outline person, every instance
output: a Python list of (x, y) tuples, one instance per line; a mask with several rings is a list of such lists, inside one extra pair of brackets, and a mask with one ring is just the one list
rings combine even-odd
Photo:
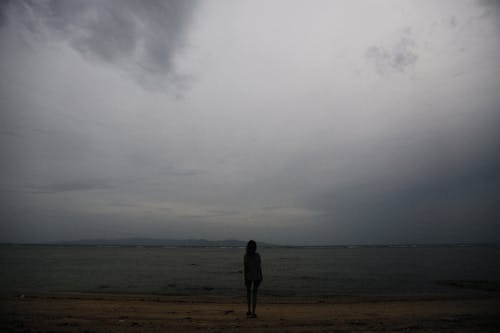
[(252, 318), (256, 318), (257, 316), (255, 312), (257, 299), (257, 294), (258, 288), (263, 279), (261, 265), (261, 259), (260, 254), (256, 252), (257, 248), (257, 244), (254, 240), (250, 240), (247, 244), (246, 251), (244, 258), (244, 274), (245, 284), (247, 291), (247, 302), (248, 308), (247, 317)]

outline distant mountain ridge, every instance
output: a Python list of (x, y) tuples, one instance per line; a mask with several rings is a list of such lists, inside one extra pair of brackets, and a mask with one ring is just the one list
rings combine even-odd
[[(175, 247), (246, 247), (247, 241), (233, 239), (219, 240), (193, 239), (172, 239), (150, 238), (131, 237), (129, 238), (123, 238), (109, 239), (105, 238), (99, 239), (85, 239), (70, 241), (59, 241), (20, 243), (0, 242), (0, 245), (45, 245), (68, 246), (74, 245), (89, 246), (152, 246)], [(451, 247), (466, 247), (477, 246), (500, 247), (500, 243), (428, 243), (416, 244), (412, 243), (366, 244), (305, 245), (289, 244), (275, 244), (257, 241), (259, 247), (270, 248), (332, 248), (345, 249), (368, 248), (398, 248)]]
[[(72, 241), (66, 241), (54, 242), (51, 244), (64, 245), (94, 245), (117, 246), (159, 246), (182, 247), (244, 247), (247, 245), (247, 241), (236, 240), (232, 239), (224, 240), (215, 240), (215, 241), (203, 239), (165, 239), (143, 238), (123, 238), (119, 239), (87, 239)], [(258, 245), (262, 247), (274, 247), (278, 245), (261, 242), (258, 242)]]

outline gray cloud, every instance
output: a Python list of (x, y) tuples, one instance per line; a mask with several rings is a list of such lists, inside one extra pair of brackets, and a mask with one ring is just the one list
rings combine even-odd
[(409, 67), (413, 66), (417, 62), (418, 56), (415, 50), (416, 44), (415, 39), (410, 29), (408, 28), (402, 32), (398, 41), (388, 49), (383, 46), (373, 46), (367, 49), (366, 54), (367, 59), (374, 64), (376, 70), (380, 75), (391, 71), (404, 72)]
[(34, 193), (54, 193), (74, 191), (86, 191), (95, 190), (110, 189), (116, 187), (108, 181), (103, 179), (80, 179), (82, 180), (77, 180), (65, 182), (59, 182), (46, 184), (32, 185), (34, 184), (24, 186), (24, 190)]
[(67, 42), (87, 59), (93, 59), (117, 66), (130, 73), (135, 80), (146, 87), (156, 89), (165, 86), (166, 82), (173, 82), (183, 86), (185, 79), (176, 69), (175, 58), (184, 45), (184, 39), (189, 22), (196, 6), (196, 0), (182, 1), (178, 0), (162, 1), (158, 0), (142, 1), (127, 0), (123, 1), (86, 1), (82, 0), (66, 1), (51, 0), (42, 2), (27, 0), (5, 3), (0, 10), (0, 27), (8, 15), (12, 21), (21, 21), (28, 31), (39, 35), (46, 31), (50, 38), (57, 38)]
[(261, 207), (262, 210), (267, 211), (271, 211), (276, 210), (281, 208), (280, 206), (270, 205), (266, 206)]
[(483, 11), (482, 17), (490, 19), (494, 22), (499, 30), (500, 30), (500, 2), (495, 0), (478, 0), (479, 5), (484, 9), (484, 13)]
[(188, 219), (203, 219), (216, 218), (239, 215), (239, 212), (235, 211), (223, 210), (208, 210), (204, 213), (200, 214), (183, 214), (178, 216), (179, 218)]
[(200, 171), (194, 169), (184, 168), (178, 168), (174, 167), (171, 165), (169, 165), (166, 170), (160, 172), (161, 175), (165, 175), (182, 176), (195, 176), (200, 174)]

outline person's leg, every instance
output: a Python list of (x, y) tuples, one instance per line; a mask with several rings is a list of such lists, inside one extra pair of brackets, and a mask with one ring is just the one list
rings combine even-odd
[(260, 282), (261, 281), (254, 281), (253, 295), (252, 306), (252, 314), (255, 316), (256, 305), (257, 301), (257, 295), (258, 289)]
[(255, 285), (253, 291), (252, 309), (252, 314), (255, 315), (256, 304), (257, 300), (257, 291), (258, 289)]
[(245, 283), (247, 291), (247, 303), (248, 309), (247, 314), (248, 316), (251, 312), (251, 281), (245, 281)]

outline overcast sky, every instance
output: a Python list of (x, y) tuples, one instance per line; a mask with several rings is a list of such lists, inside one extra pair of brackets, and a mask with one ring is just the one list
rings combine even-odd
[(447, 242), (499, 242), (500, 238), (500, 7), (497, 1), (288, 1), (39, 1), (19, 0), (0, 3), (0, 242), (35, 242), (97, 238), (149, 237), (162, 238), (252, 239), (283, 244), (410, 243)]

